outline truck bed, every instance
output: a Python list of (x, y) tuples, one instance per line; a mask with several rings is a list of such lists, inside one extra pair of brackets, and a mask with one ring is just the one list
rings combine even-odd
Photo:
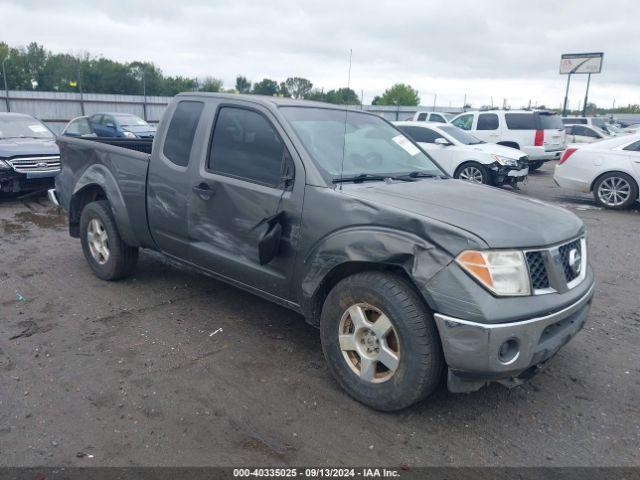
[(152, 151), (153, 139), (134, 139), (124, 138), (102, 137), (78, 137), (84, 140), (88, 140), (124, 148), (148, 154), (151, 154)]
[(146, 181), (152, 145), (152, 140), (143, 139), (94, 138), (58, 137), (57, 142), (60, 149), (61, 163), (61, 171), (55, 181), (60, 203), (66, 211), (70, 211), (71, 197), (84, 188), (90, 188), (92, 184), (98, 185), (104, 190), (109, 201), (123, 238), (128, 244), (144, 246), (153, 243), (151, 238), (146, 221), (131, 221), (131, 219), (146, 219)]

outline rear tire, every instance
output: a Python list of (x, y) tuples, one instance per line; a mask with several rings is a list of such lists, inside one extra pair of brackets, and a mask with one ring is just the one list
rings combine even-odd
[(457, 168), (454, 174), (454, 178), (463, 180), (468, 182), (488, 185), (492, 184), (491, 178), (486, 167), (477, 162), (465, 162)]
[(544, 163), (545, 162), (541, 161), (537, 160), (539, 161), (529, 161), (529, 171), (535, 171), (542, 167)]
[(377, 410), (392, 411), (405, 408), (425, 398), (436, 389), (442, 376), (444, 362), (440, 341), (435, 323), (423, 300), (406, 280), (395, 274), (379, 272), (365, 272), (350, 276), (338, 283), (331, 291), (325, 300), (321, 316), (320, 329), (323, 350), (329, 369), (337, 381), (347, 393), (360, 402)]
[(95, 275), (104, 280), (117, 280), (130, 275), (136, 266), (138, 258), (138, 248), (126, 245), (122, 240), (116, 226), (108, 201), (101, 200), (87, 204), (82, 211), (80, 221), (80, 235), (83, 252), (88, 263)]
[(595, 201), (598, 205), (608, 209), (618, 210), (627, 209), (635, 202), (638, 197), (638, 185), (631, 176), (621, 172), (611, 172), (603, 175), (596, 180), (593, 187), (593, 193)]

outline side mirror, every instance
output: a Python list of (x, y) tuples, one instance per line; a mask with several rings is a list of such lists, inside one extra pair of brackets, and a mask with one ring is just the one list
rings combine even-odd
[(108, 123), (106, 123), (105, 126), (111, 128), (115, 129), (116, 127), (114, 126), (116, 125), (110, 122)]
[(447, 146), (451, 145), (451, 143), (444, 138), (440, 137), (435, 139), (434, 143), (438, 145)]

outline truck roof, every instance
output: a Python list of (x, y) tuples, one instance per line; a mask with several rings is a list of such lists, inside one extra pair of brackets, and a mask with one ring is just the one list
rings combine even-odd
[(305, 100), (300, 100), (284, 97), (249, 94), (244, 94), (201, 92), (184, 92), (177, 95), (177, 97), (193, 97), (220, 98), (232, 100), (242, 100), (263, 105), (269, 107), (297, 106), (318, 107), (331, 109), (344, 110), (345, 105), (333, 104), (315, 101)]

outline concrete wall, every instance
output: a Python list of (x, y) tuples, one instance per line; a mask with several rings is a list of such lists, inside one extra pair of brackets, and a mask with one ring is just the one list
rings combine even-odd
[[(68, 121), (78, 116), (85, 115), (90, 115), (97, 112), (119, 112), (135, 114), (144, 119), (144, 97), (137, 95), (85, 94), (81, 97), (78, 93), (44, 92), (36, 91), (13, 91), (9, 90), (10, 111), (29, 114), (42, 120), (56, 133), (60, 133)], [(416, 111), (432, 111), (434, 107), (405, 107), (365, 105), (350, 107), (356, 110), (365, 110), (379, 115), (391, 121), (410, 119)], [(164, 97), (148, 96), (146, 100), (146, 120), (151, 123), (157, 123), (160, 119), (165, 108), (170, 101), (172, 97)], [(5, 91), (0, 89), (0, 112), (6, 111)], [(444, 108), (436, 107), (436, 111), (444, 111), (454, 113), (461, 111), (461, 108)]]

